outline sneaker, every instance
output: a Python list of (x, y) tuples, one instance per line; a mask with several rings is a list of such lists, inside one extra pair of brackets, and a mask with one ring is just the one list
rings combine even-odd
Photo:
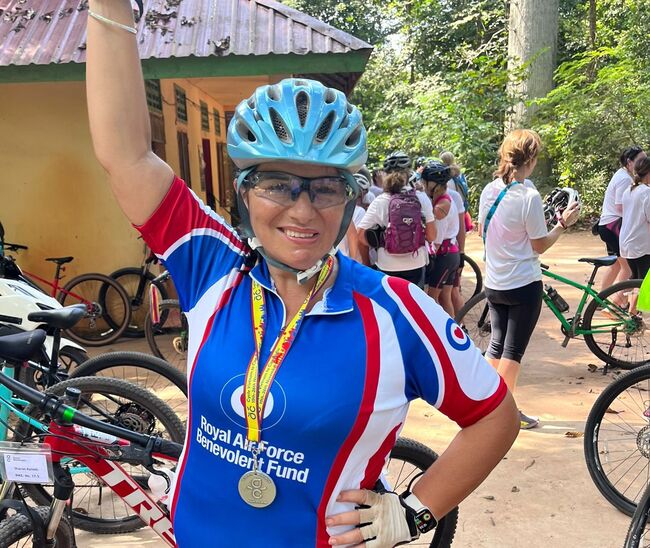
[(520, 409), (519, 411), (520, 425), (520, 429), (524, 430), (527, 429), (531, 429), (537, 427), (539, 424), (539, 417), (532, 417), (525, 415)]

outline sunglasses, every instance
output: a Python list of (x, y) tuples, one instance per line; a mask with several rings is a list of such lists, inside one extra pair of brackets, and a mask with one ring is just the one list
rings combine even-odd
[(306, 178), (282, 172), (263, 171), (250, 174), (247, 178), (250, 189), (255, 195), (286, 207), (290, 206), (297, 201), (302, 192), (306, 192), (312, 205), (318, 209), (323, 209), (344, 204), (354, 198), (354, 192), (344, 175)]

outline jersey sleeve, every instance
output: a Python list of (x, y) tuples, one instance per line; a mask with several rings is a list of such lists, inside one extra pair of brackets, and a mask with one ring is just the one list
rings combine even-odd
[(404, 362), (406, 383), (405, 387), (407, 399), (421, 398), (428, 402), (462, 427), (470, 426), (489, 414), (502, 402), (507, 393), (507, 387), (494, 368), (490, 366), (461, 327), (457, 324), (429, 297), (417, 287), (397, 278), (386, 278), (386, 282), (398, 303), (403, 314), (404, 325), (396, 326), (400, 341), (402, 358)]
[(187, 186), (180, 178), (176, 177), (166, 196), (153, 214), (145, 224), (135, 227), (141, 234), (152, 250), (163, 262), (170, 273), (177, 291), (182, 309), (188, 311), (194, 307), (204, 293), (222, 279), (239, 270), (247, 254), (247, 247), (225, 220), (205, 205)]
[(433, 205), (431, 200), (426, 193), (422, 192), (417, 192), (417, 195), (422, 207), (422, 215), (424, 218), (426, 223), (435, 222), (435, 217), (433, 211)]
[(373, 228), (377, 226), (385, 226), (381, 215), (380, 208), (382, 200), (378, 199), (374, 199), (369, 205), (363, 217), (360, 221), (358, 225), (358, 229), (368, 229)]

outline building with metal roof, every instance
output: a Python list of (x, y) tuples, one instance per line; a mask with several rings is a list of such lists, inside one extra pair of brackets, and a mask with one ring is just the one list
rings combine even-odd
[[(88, 0), (0, 0), (0, 129), (0, 164), (4, 168), (0, 192), (0, 216), (9, 240), (27, 244), (31, 249), (21, 258), (28, 270), (50, 274), (41, 258), (58, 254), (78, 256), (69, 267), (70, 272), (109, 271), (141, 261), (142, 245), (110, 196), (104, 173), (94, 156), (88, 128), (84, 81)], [(232, 167), (225, 148), (226, 127), (235, 106), (259, 85), (276, 82), (287, 76), (312, 77), (349, 94), (362, 73), (372, 50), (371, 45), (274, 0), (144, 0), (144, 15), (137, 24), (137, 39), (147, 86), (154, 151), (166, 160), (206, 203), (229, 219), (232, 206)]]

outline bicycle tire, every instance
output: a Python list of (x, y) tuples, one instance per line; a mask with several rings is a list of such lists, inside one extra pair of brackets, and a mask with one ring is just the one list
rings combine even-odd
[(643, 495), (640, 500), (634, 513), (630, 523), (623, 548), (639, 548), (648, 546), (650, 542), (650, 533), (646, 536), (646, 529), (649, 525), (650, 509), (650, 482), (645, 490)]
[[(8, 548), (22, 540), (30, 542), (21, 543), (21, 547), (32, 546), (32, 542), (27, 540), (32, 536), (33, 530), (33, 525), (31, 520), (26, 515), (19, 513), (11, 516), (3, 520), (0, 524), (0, 546), (3, 548)], [(75, 548), (76, 546), (73, 528), (65, 514), (61, 518), (60, 522), (55, 534), (56, 548)], [(41, 506), (30, 509), (37, 512), (44, 521), (44, 523), (48, 523), (50, 512), (50, 507)]]
[[(483, 277), (480, 268), (476, 262), (469, 256), (465, 254), (465, 268), (463, 268), (463, 274), (468, 264), (473, 272), (473, 276), (470, 276), (471, 279), (475, 278), (476, 280), (475, 284), (471, 293), (468, 298), (468, 299), (473, 297), (483, 291)], [(462, 288), (464, 284), (463, 279), (467, 279), (467, 277), (461, 275), (461, 294), (462, 292)]]
[[(72, 279), (59, 294), (57, 300), (64, 306), (75, 304), (85, 304), (87, 308), (87, 315), (73, 327), (64, 331), (65, 336), (84, 346), (93, 347), (109, 344), (117, 340), (128, 327), (130, 319), (130, 310), (129, 297), (121, 285), (111, 278), (102, 274), (92, 273), (82, 275)], [(109, 308), (113, 318), (122, 318), (121, 324), (116, 328), (112, 328), (106, 319)], [(81, 300), (73, 294), (80, 294)], [(94, 282), (99, 285), (89, 285)], [(112, 290), (109, 295), (109, 288)]]
[(126, 380), (152, 392), (170, 406), (175, 413), (184, 420), (187, 413), (187, 379), (185, 374), (161, 359), (147, 354), (136, 352), (111, 352), (90, 359), (71, 372), (71, 378), (97, 375)]
[[(587, 468), (594, 483), (602, 495), (615, 507), (630, 517), (635, 511), (637, 501), (646, 485), (650, 472), (650, 419), (646, 417), (648, 400), (647, 392), (650, 388), (650, 364), (635, 369), (619, 377), (606, 387), (596, 400), (590, 412), (585, 426), (584, 443), (584, 452)], [(628, 476), (632, 479), (629, 484), (623, 484), (623, 480)], [(642, 384), (637, 390), (633, 387), (638, 384)], [(623, 476), (618, 476), (623, 471)]]
[(469, 299), (457, 314), (455, 318), (456, 323), (464, 330), (477, 348), (484, 354), (488, 347), (491, 336), (491, 327), (489, 311), (485, 291), (480, 293)]
[[(182, 444), (185, 436), (184, 426), (168, 405), (152, 394), (140, 387), (119, 379), (93, 376), (74, 378), (54, 385), (46, 392), (60, 396), (64, 394), (67, 387), (78, 387), (82, 392), (82, 403), (79, 410), (88, 414), (88, 408), (84, 406), (84, 401), (88, 402), (88, 392), (103, 394), (105, 400), (115, 396), (129, 402), (127, 408), (123, 403), (118, 409), (119, 414), (124, 407), (126, 421), (116, 420), (112, 417), (117, 424), (126, 427), (137, 423), (141, 426), (147, 426), (145, 433), (153, 435), (161, 433), (151, 431), (152, 427), (157, 427), (159, 423), (165, 430), (166, 438)], [(87, 531), (102, 534), (129, 533), (146, 526), (139, 517), (134, 513), (116, 496), (111, 500), (112, 490), (105, 494), (102, 480), (98, 480), (96, 486), (99, 492), (100, 516), (96, 517), (89, 508), (81, 511), (80, 505), (93, 487), (76, 483), (75, 490), (77, 494), (73, 497), (72, 524), (76, 527)], [(21, 487), (38, 505), (48, 505), (51, 501), (51, 495), (43, 485), (25, 484)], [(23, 422), (18, 429), (20, 440), (33, 435), (33, 427)], [(101, 505), (112, 503), (112, 517), (107, 518), (101, 517)], [(41, 411), (30, 405), (25, 412), (38, 419), (43, 415)], [(124, 516), (116, 516), (115, 500), (124, 506)], [(92, 479), (96, 479), (92, 473), (82, 472), (74, 475), (76, 482), (82, 474)], [(140, 477), (148, 476), (147, 471), (137, 473)], [(100, 401), (96, 399), (92, 402), (96, 408)], [(132, 410), (131, 404), (136, 404), (136, 410)], [(129, 471), (130, 465), (122, 464)]]
[(65, 346), (59, 350), (59, 362), (67, 372), (71, 372), (89, 359), (88, 355), (84, 350), (69, 346)]
[[(437, 453), (421, 443), (411, 439), (400, 437), (392, 448), (389, 459), (384, 471), (391, 488), (396, 492), (400, 493), (406, 490), (410, 481), (416, 474), (429, 468), (438, 458)], [(440, 520), (434, 531), (426, 534), (408, 545), (415, 546), (428, 546), (432, 548), (449, 548), (455, 535), (458, 519), (459, 510), (457, 506)], [(396, 482), (390, 471), (392, 461), (402, 461), (415, 467), (417, 471), (413, 470), (402, 479), (399, 475)], [(404, 470), (402, 465), (400, 473)]]
[[(117, 270), (109, 275), (110, 277), (122, 285), (128, 295), (131, 308), (131, 319), (128, 326), (123, 335), (129, 338), (141, 338), (145, 336), (145, 324), (150, 305), (149, 300), (150, 285), (157, 278), (151, 271), (145, 271), (144, 275), (145, 279), (142, 294), (137, 294), (140, 287), (140, 281), (143, 276), (142, 268), (134, 267), (126, 267)], [(169, 299), (168, 291), (164, 283), (155, 282), (155, 285), (160, 293), (161, 301)], [(117, 328), (117, 325), (108, 312), (107, 320), (111, 327)]]
[[(598, 358), (608, 364), (625, 369), (632, 369), (646, 363), (650, 358), (650, 335), (646, 341), (645, 333), (646, 329), (642, 314), (638, 314), (634, 317), (637, 326), (636, 331), (630, 335), (617, 332), (616, 343), (610, 356), (607, 350), (600, 345), (608, 346), (612, 335), (598, 334), (598, 342), (593, 334), (584, 334), (584, 340), (591, 352)], [(599, 293), (599, 298), (605, 300), (617, 293), (624, 292), (640, 288), (642, 280), (628, 280), (613, 285)], [(600, 308), (596, 300), (592, 299), (585, 310), (583, 321), (583, 328), (587, 330), (591, 329), (594, 321), (594, 317)], [(616, 320), (604, 316), (602, 321), (606, 324)], [(618, 343), (622, 334), (624, 338), (624, 344)], [(631, 347), (631, 355), (624, 351)], [(639, 345), (632, 345), (632, 341), (638, 341)], [(597, 325), (601, 320), (596, 320)]]
[(149, 313), (145, 326), (145, 336), (151, 350), (154, 355), (166, 361), (179, 370), (186, 371), (187, 365), (188, 331), (187, 319), (182, 311), (178, 300), (167, 300), (160, 303), (160, 320), (156, 325), (152, 321)]

